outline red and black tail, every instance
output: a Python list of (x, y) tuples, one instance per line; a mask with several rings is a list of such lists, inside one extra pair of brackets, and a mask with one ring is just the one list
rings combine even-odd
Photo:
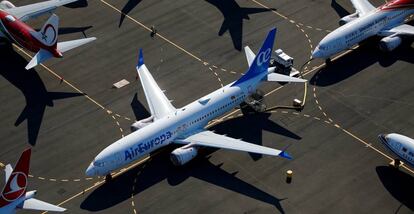
[(31, 149), (29, 148), (22, 153), (14, 169), (11, 173), (6, 182), (6, 184), (1, 194), (0, 203), (0, 207), (4, 206), (18, 199), (23, 196), (26, 192), (28, 181), (29, 166), (30, 164)]
[(51, 16), (43, 26), (41, 30), (36, 32), (35, 31), (31, 32), (32, 36), (33, 36), (40, 42), (44, 45), (48, 47), (52, 47), (56, 48), (58, 37), (58, 27), (59, 19), (57, 15), (53, 14)]

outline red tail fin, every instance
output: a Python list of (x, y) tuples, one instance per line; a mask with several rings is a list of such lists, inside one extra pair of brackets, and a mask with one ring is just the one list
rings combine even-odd
[(13, 171), (8, 179), (4, 188), (1, 194), (0, 203), (0, 207), (4, 206), (16, 200), (25, 194), (27, 186), (28, 180), (29, 167), (30, 163), (31, 149), (29, 148), (22, 153)]

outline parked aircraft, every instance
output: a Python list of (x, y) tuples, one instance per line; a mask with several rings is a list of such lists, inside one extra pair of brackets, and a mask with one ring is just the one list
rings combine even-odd
[(26, 49), (37, 53), (32, 59), (26, 67), (27, 70), (32, 68), (46, 60), (52, 57), (56, 57), (61, 58), (63, 53), (67, 51), (97, 39), (95, 37), (63, 42), (57, 42), (58, 34), (58, 16), (53, 14), (39, 32), (24, 23), (24, 21), (51, 11), (55, 9), (59, 6), (67, 4), (77, 0), (53, 0), (29, 5), (20, 7), (16, 7), (8, 1), (4, 1), (0, 2), (0, 36)]
[(406, 136), (394, 133), (390, 133), (392, 134), (382, 134), (378, 136), (380, 140), (388, 149), (405, 163), (409, 164), (410, 166), (414, 167), (414, 139), (407, 137)]
[(284, 151), (253, 144), (237, 139), (217, 134), (204, 128), (209, 122), (242, 103), (258, 86), (262, 81), (305, 82), (306, 80), (268, 72), (268, 68), (273, 46), (276, 29), (272, 29), (256, 57), (249, 49), (245, 49), (248, 61), (251, 65), (247, 72), (239, 79), (179, 109), (175, 108), (159, 87), (146, 67), (141, 50), (140, 51), (137, 69), (151, 113), (149, 118), (136, 122), (132, 125), (136, 131), (110, 145), (98, 154), (86, 170), (86, 176), (106, 176), (107, 180), (111, 178), (111, 172), (132, 162), (155, 150), (173, 143), (184, 145), (174, 150), (170, 156), (172, 162), (176, 165), (184, 165), (197, 155), (199, 147), (207, 147), (220, 148), (283, 157), (288, 159), (292, 158)]
[(339, 22), (341, 26), (323, 38), (312, 53), (312, 58), (320, 58), (327, 59), (328, 63), (331, 57), (336, 54), (351, 47), (368, 38), (376, 35), (385, 38), (382, 38), (379, 44), (380, 49), (387, 51), (392, 51), (400, 45), (403, 37), (414, 36), (414, 27), (404, 23), (406, 17), (414, 13), (414, 0), (393, 0), (377, 8), (376, 8), (366, 0), (350, 0), (357, 12), (341, 18)]
[(10, 164), (6, 165), (5, 170), (6, 184), (1, 194), (0, 201), (0, 214), (10, 214), (14, 213), (18, 209), (38, 210), (43, 211), (49, 211), (62, 212), (66, 209), (35, 199), (34, 196), (36, 195), (36, 191), (31, 191), (27, 192), (28, 179), (29, 167), (30, 163), (31, 149), (28, 149), (23, 152), (18, 161), (14, 170)]

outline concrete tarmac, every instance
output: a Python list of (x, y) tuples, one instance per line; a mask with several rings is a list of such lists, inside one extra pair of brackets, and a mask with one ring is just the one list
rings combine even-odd
[[(141, 1), (89, 0), (56, 10), (60, 18), (60, 41), (95, 36), (98, 40), (66, 53), (63, 59), (53, 59), (30, 71), (23, 70), (30, 58), (24, 52), (6, 47), (1, 49), (0, 108), (1, 141), (0, 160), (2, 164), (15, 163), (23, 149), (34, 145), (30, 171), (29, 188), (38, 190), (37, 198), (66, 207), (69, 213), (330, 213), (411, 213), (414, 209), (412, 172), (405, 169), (398, 171), (387, 168), (390, 155), (377, 139), (377, 134), (395, 132), (414, 137), (413, 119), (413, 56), (412, 39), (391, 53), (381, 53), (377, 47), (378, 39), (371, 39), (349, 53), (340, 57), (326, 68), (320, 59), (305, 65), (313, 49), (324, 36), (338, 26), (339, 17), (354, 10), (349, 1), (260, 1), (215, 1)], [(174, 167), (168, 159), (169, 153), (175, 146), (169, 147), (148, 160), (116, 177), (111, 183), (102, 184), (102, 178), (89, 178), (84, 175), (85, 168), (101, 150), (123, 136), (130, 133), (130, 125), (134, 120), (148, 117), (147, 104), (135, 70), (139, 47), (143, 48), (146, 65), (160, 86), (176, 107), (181, 107), (238, 78), (247, 68), (243, 47), (248, 44), (254, 51), (258, 50), (266, 34), (273, 27), (279, 28), (274, 48), (281, 48), (295, 59), (295, 68), (303, 66), (305, 77), (309, 82), (305, 109), (301, 112), (278, 108), (268, 113), (243, 116), (238, 110), (210, 130), (261, 145), (287, 150), (293, 156), (292, 160), (221, 150), (204, 149), (196, 159), (182, 167)], [(267, 107), (289, 105), (294, 98), (302, 99), (304, 89), (302, 84), (291, 84), (265, 83), (261, 89), (264, 93), (271, 92), (265, 99)], [(131, 83), (120, 89), (113, 88), (112, 84), (124, 78)], [(293, 170), (293, 181), (290, 185), (284, 181), (288, 169)], [(29, 22), (40, 29), (47, 16)], [(153, 24), (159, 34), (152, 39), (149, 29)], [(24, 0), (14, 3), (21, 6), (33, 1)], [(373, 1), (373, 5), (380, 5), (382, 1)]]

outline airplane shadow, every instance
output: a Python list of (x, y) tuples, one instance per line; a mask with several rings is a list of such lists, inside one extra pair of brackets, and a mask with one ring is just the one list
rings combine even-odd
[(344, 8), (339, 4), (335, 1), (337, 0), (332, 0), (331, 2), (331, 6), (341, 18), (345, 16), (350, 15), (350, 13)]
[(150, 113), (142, 103), (138, 100), (137, 94), (136, 92), (130, 104), (133, 111), (136, 119), (137, 121), (150, 117), (151, 115)]
[[(88, 26), (84, 27), (59, 27), (58, 32), (59, 36), (60, 35), (70, 34), (80, 32), (85, 36), (83, 37), (87, 37), (85, 31), (93, 27), (91, 26)], [(40, 31), (40, 29), (35, 29), (35, 31)]]
[(59, 36), (60, 35), (69, 34), (80, 32), (84, 35), (85, 39), (87, 37), (85, 31), (93, 27), (91, 26), (88, 26), (84, 27), (60, 27), (58, 31)]
[(88, 5), (88, 1), (86, 0), (79, 0), (75, 2), (74, 2), (64, 5), (64, 7), (71, 8), (80, 8), (87, 7)]
[(119, 23), (119, 26), (117, 27), (121, 27), (126, 16), (127, 15), (143, 0), (128, 0), (128, 1), (122, 9), (121, 12), (122, 12), (121, 15)]
[(19, 126), (23, 121), (27, 120), (28, 134), (28, 141), (31, 145), (35, 145), (43, 118), (44, 113), (47, 106), (53, 107), (53, 100), (62, 99), (84, 95), (80, 93), (58, 92), (48, 92), (44, 84), (38, 74), (34, 69), (27, 71), (25, 68), (27, 61), (17, 53), (10, 46), (7, 48), (1, 48), (0, 53), (0, 75), (2, 76), (22, 92), (26, 101), (26, 105), (16, 120), (14, 126)]
[[(262, 131), (265, 130), (274, 133), (282, 135), (300, 141), (301, 137), (292, 132), (276, 123), (269, 118), (272, 115), (269, 113), (260, 113), (256, 114), (250, 114), (228, 120), (223, 122), (210, 128), (219, 134), (227, 134), (227, 135), (237, 139), (241, 138), (245, 141), (259, 145), (262, 145)], [(253, 160), (257, 161), (264, 156), (260, 154), (249, 153)]]
[(215, 165), (209, 161), (207, 156), (212, 150), (201, 150), (201, 154), (187, 165), (180, 167), (174, 167), (167, 157), (172, 149), (168, 149), (160, 154), (149, 160), (145, 163), (128, 171), (109, 182), (104, 184), (96, 189), (81, 203), (80, 208), (92, 212), (100, 211), (106, 209), (131, 198), (131, 194), (136, 195), (157, 184), (165, 180), (172, 186), (179, 185), (190, 177), (197, 178), (208, 183), (222, 187), (226, 189), (272, 205), (280, 212), (285, 213), (280, 203), (283, 200), (271, 195), (248, 183), (243, 181), (236, 177), (237, 172), (229, 173), (219, 167), (223, 164)]
[(376, 166), (376, 171), (381, 181), (384, 186), (393, 197), (400, 202), (405, 206), (414, 212), (414, 199), (413, 195), (414, 189), (414, 177), (402, 171), (394, 169), (390, 167), (386, 166)]
[(322, 68), (311, 78), (310, 83), (313, 85), (321, 86), (323, 87), (332, 85), (344, 80), (354, 75), (368, 67), (378, 62), (383, 67), (388, 67), (398, 61), (404, 61), (414, 63), (414, 50), (411, 46), (413, 39), (404, 38), (402, 44), (398, 48), (391, 52), (383, 52), (378, 49), (379, 38), (374, 37), (365, 41), (356, 49), (334, 61), (328, 66)]
[(261, 13), (271, 11), (277, 9), (271, 8), (272, 9), (260, 8), (243, 8), (239, 6), (235, 0), (228, 0), (224, 1), (220, 0), (205, 0), (209, 3), (213, 5), (219, 9), (223, 16), (224, 20), (218, 33), (219, 36), (221, 36), (227, 31), (229, 31), (233, 44), (234, 48), (241, 51), (242, 47), (243, 23), (243, 19), (250, 20), (249, 14)]

